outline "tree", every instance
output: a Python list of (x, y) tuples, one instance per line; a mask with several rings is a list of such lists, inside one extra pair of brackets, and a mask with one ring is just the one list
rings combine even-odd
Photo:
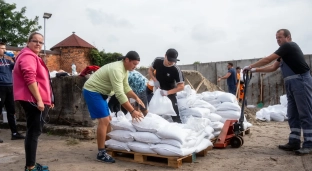
[(0, 40), (8, 45), (13, 46), (22, 46), (26, 44), (28, 37), (29, 33), (35, 32), (41, 29), (41, 26), (38, 25), (38, 16), (35, 17), (35, 19), (29, 19), (25, 16), (26, 8), (27, 7), (23, 7), (20, 11), (14, 10), (16, 9), (16, 5), (15, 3), (11, 4), (7, 3), (3, 0), (0, 0)]
[(89, 55), (92, 65), (96, 65), (101, 67), (102, 66), (109, 63), (114, 62), (118, 60), (118, 57), (124, 56), (120, 53), (115, 52), (113, 53), (106, 53), (105, 50), (99, 51), (96, 49), (92, 49)]
[(200, 64), (202, 62), (198, 61), (196, 61), (192, 64)]

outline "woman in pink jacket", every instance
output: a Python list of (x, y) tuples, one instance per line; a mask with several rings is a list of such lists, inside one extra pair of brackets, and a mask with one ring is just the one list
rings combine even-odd
[(23, 48), (17, 57), (13, 72), (13, 84), (14, 100), (19, 102), (23, 108), (26, 115), (27, 129), (25, 141), (25, 148), (26, 162), (25, 171), (35, 171), (39, 170), (48, 171), (48, 167), (36, 163), (36, 153), (37, 149), (38, 139), (42, 131), (43, 125), (45, 121), (45, 117), (47, 114), (49, 109), (54, 106), (54, 98), (48, 70), (42, 59), (38, 55), (44, 43), (43, 40), (43, 36), (39, 33), (34, 32), (30, 35), (27, 43), (27, 47)]

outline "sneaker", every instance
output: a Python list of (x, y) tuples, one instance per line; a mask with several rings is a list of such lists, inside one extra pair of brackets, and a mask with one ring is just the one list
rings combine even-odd
[(298, 155), (302, 155), (311, 154), (312, 152), (312, 148), (302, 148), (300, 149), (295, 151), (295, 154)]
[(0, 139), (0, 143), (3, 143), (3, 141), (4, 140)]
[(110, 155), (105, 152), (107, 151), (101, 151), (103, 152), (99, 152), (97, 155), (97, 160), (101, 162), (110, 163), (115, 163), (115, 161)]
[(25, 139), (25, 136), (24, 136), (19, 133), (14, 133), (16, 134), (12, 134), (11, 140), (14, 140)]
[(286, 151), (293, 151), (301, 149), (300, 148), (300, 144), (296, 145), (287, 143), (288, 144), (283, 145), (279, 145), (278, 148)]
[(37, 163), (36, 163), (34, 168), (32, 169), (27, 169), (25, 166), (25, 171), (49, 171), (48, 168), (48, 166), (44, 166)]

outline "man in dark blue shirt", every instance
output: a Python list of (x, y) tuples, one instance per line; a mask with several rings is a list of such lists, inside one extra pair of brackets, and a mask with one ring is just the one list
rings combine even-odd
[(218, 78), (218, 82), (220, 82), (222, 78), (223, 79), (227, 79), (228, 91), (228, 92), (234, 94), (232, 95), (236, 95), (236, 82), (237, 84), (236, 76), (236, 72), (234, 68), (233, 67), (233, 63), (228, 63), (227, 68), (228, 68), (228, 72), (225, 76), (221, 77)]
[[(12, 72), (14, 65), (14, 61), (12, 57), (15, 55), (9, 57), (10, 54), (6, 54), (6, 46), (4, 43), (0, 42), (0, 113), (2, 113), (2, 109), (4, 105), (5, 106), (7, 113), (8, 124), (9, 124), (12, 134), (11, 136), (11, 140), (24, 139), (25, 137), (17, 132), (17, 129), (14, 116), (15, 114), (15, 110), (13, 94), (13, 87)], [(1, 140), (0, 140), (1, 143), (3, 141)]]

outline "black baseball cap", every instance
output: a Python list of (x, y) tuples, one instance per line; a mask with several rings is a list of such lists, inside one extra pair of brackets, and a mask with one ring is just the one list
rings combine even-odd
[(168, 61), (172, 62), (176, 62), (181, 60), (177, 59), (178, 55), (178, 53), (175, 49), (171, 48), (167, 50), (166, 53), (166, 54)]
[(140, 61), (140, 57), (138, 53), (135, 51), (129, 51), (125, 56), (119, 57), (118, 56), (118, 60), (121, 60), (127, 58), (131, 60), (135, 60)]

